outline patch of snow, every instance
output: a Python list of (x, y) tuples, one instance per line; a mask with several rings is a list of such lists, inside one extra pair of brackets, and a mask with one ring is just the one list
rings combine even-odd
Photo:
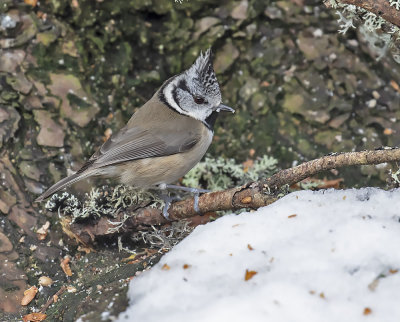
[[(205, 321), (209, 322), (258, 321), (287, 322), (297, 321), (318, 322), (323, 321), (382, 322), (399, 321), (400, 307), (398, 300), (400, 293), (400, 229), (400, 189), (389, 192), (372, 188), (339, 191), (331, 190), (317, 192), (305, 191), (292, 193), (269, 206), (255, 212), (224, 216), (213, 222), (196, 228), (193, 233), (162, 258), (156, 266), (132, 280), (129, 289), (130, 307), (120, 315), (118, 321)], [(256, 272), (251, 278), (245, 281), (246, 270)]]

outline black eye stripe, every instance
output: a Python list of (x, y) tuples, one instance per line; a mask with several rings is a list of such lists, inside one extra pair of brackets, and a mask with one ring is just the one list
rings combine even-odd
[(188, 86), (187, 88), (187, 84), (186, 80), (182, 79), (183, 80), (180, 80), (177, 87), (183, 90), (184, 91), (191, 93), (190, 92)]

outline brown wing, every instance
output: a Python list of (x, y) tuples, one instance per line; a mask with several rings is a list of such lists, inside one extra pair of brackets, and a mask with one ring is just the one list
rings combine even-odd
[(146, 158), (166, 156), (187, 151), (195, 145), (200, 139), (199, 135), (195, 135), (193, 132), (185, 133), (179, 133), (168, 130), (164, 130), (154, 129), (151, 131), (137, 127), (131, 128), (124, 127), (103, 144), (100, 148), (88, 161), (79, 172), (82, 172), (89, 167), (97, 168), (129, 161)]

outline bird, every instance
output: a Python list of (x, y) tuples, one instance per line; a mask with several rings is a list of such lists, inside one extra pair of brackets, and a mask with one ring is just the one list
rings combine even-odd
[(41, 202), (58, 191), (85, 178), (96, 176), (115, 178), (119, 183), (143, 189), (157, 188), (164, 189), (190, 171), (202, 158), (211, 144), (214, 132), (213, 128), (219, 112), (226, 111), (234, 113), (234, 109), (222, 103), (221, 92), (213, 67), (211, 47), (198, 56), (193, 65), (186, 70), (166, 80), (150, 99), (134, 113), (126, 125), (108, 139), (83, 165), (77, 172), (57, 182), (37, 198), (34, 202)]

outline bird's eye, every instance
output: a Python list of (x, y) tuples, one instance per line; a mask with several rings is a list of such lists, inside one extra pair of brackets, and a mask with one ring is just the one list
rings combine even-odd
[(195, 96), (194, 99), (195, 103), (198, 104), (204, 104), (205, 101), (204, 98), (203, 98), (199, 96)]

